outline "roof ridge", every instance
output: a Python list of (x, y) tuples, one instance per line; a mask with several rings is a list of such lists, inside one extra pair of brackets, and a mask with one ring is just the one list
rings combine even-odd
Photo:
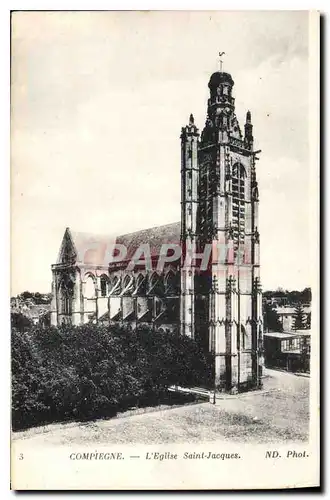
[(180, 221), (176, 221), (171, 223), (163, 224), (155, 226), (139, 229), (125, 233), (120, 234), (116, 233), (115, 232), (110, 234), (108, 233), (102, 233), (83, 231), (77, 231), (68, 227), (69, 231), (72, 236), (76, 235), (102, 237), (107, 237), (111, 236), (117, 238), (118, 238), (131, 235), (142, 232), (143, 231), (151, 231), (159, 228), (163, 228), (171, 226), (175, 226), (181, 224)]
[[(92, 250), (88, 256), (90, 264), (100, 265), (105, 257), (105, 251), (110, 244), (120, 244), (126, 246), (126, 255), (125, 259), (131, 259), (136, 252), (137, 248), (144, 244), (148, 243), (150, 249), (151, 257), (155, 257), (160, 254), (163, 244), (179, 244), (180, 240), (181, 226), (180, 221), (175, 222), (138, 230), (133, 232), (119, 235), (113, 232), (112, 234), (96, 234), (80, 231), (71, 231), (70, 227), (65, 230), (70, 236), (76, 254), (80, 256), (78, 260), (84, 260), (87, 251)], [(63, 242), (60, 251), (62, 253)]]
[(135, 234), (137, 233), (141, 233), (143, 231), (151, 231), (155, 229), (168, 227), (170, 226), (174, 226), (182, 223), (179, 221), (171, 223), (170, 223), (146, 228), (137, 230), (131, 232), (118, 235), (117, 238)]

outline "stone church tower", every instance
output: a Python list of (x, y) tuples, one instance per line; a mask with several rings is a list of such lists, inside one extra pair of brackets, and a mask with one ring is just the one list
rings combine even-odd
[[(53, 299), (51, 309), (51, 323), (57, 326), (64, 324), (79, 325), (89, 322), (110, 325), (117, 324), (134, 328), (141, 326), (165, 332), (178, 331), (195, 339), (206, 352), (211, 352), (214, 364), (214, 388), (219, 391), (234, 392), (260, 386), (262, 370), (262, 298), (259, 274), (258, 191), (255, 166), (258, 152), (254, 150), (253, 129), (250, 112), (247, 112), (243, 136), (235, 112), (235, 101), (232, 95), (234, 83), (230, 74), (220, 71), (212, 75), (209, 82), (210, 96), (208, 100), (206, 124), (201, 134), (196, 126), (192, 114), (181, 134), (181, 221), (121, 235), (95, 235), (73, 231), (69, 227), (65, 231), (56, 263), (52, 265), (53, 285)], [(165, 261), (163, 246), (177, 247), (180, 239), (181, 254)], [(150, 266), (143, 265), (135, 253), (146, 247), (150, 250)], [(114, 246), (121, 249), (118, 256), (111, 253)]]
[[(217, 390), (234, 392), (260, 386), (262, 370), (262, 295), (260, 281), (258, 214), (259, 199), (255, 165), (258, 152), (254, 151), (253, 129), (250, 111), (247, 112), (243, 136), (235, 112), (235, 100), (232, 95), (234, 82), (230, 74), (220, 71), (212, 75), (209, 82), (210, 96), (208, 100), (206, 124), (200, 137), (192, 115), (187, 126), (181, 129), (181, 172), (182, 184), (181, 215), (181, 240), (183, 249), (194, 248), (199, 259), (192, 259), (190, 266), (183, 266), (186, 252), (183, 252), (181, 275), (180, 319), (181, 332), (198, 340), (206, 350), (214, 353), (215, 371), (215, 385)], [(212, 249), (207, 269), (200, 269), (201, 257)]]

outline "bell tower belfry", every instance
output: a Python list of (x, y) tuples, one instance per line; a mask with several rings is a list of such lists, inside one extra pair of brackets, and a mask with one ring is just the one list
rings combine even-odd
[[(233, 392), (260, 387), (262, 371), (262, 342), (263, 338), (262, 315), (262, 298), (260, 275), (258, 217), (259, 199), (255, 165), (259, 151), (254, 151), (253, 128), (250, 111), (247, 112), (243, 136), (235, 111), (235, 100), (232, 94), (234, 82), (230, 74), (218, 70), (210, 76), (209, 84), (210, 96), (208, 100), (206, 122), (199, 141), (197, 129), (192, 122), (182, 132), (182, 239), (195, 242), (201, 253), (207, 246), (212, 246), (212, 258), (206, 274), (200, 273), (198, 268), (193, 269), (189, 277), (182, 268), (181, 289), (181, 331), (201, 341), (214, 355), (215, 370), (214, 372), (216, 390)], [(193, 180), (191, 194), (187, 186), (189, 179)]]

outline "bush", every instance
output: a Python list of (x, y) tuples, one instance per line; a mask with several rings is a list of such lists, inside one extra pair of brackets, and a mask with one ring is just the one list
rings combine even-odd
[(31, 339), (26, 333), (13, 329), (12, 334), (12, 413), (13, 429), (21, 428), (27, 425), (33, 425), (43, 421), (49, 410), (42, 396), (43, 387), (42, 380), (42, 370), (38, 359), (34, 352)]
[(20, 331), (26, 331), (30, 329), (32, 327), (33, 323), (28, 317), (19, 312), (12, 312), (11, 315), (11, 327)]
[(14, 328), (12, 334), (12, 414), (13, 428), (17, 429), (41, 423), (70, 419), (88, 419), (114, 415), (118, 410), (156, 400), (172, 385), (189, 386), (204, 384), (208, 382), (210, 375), (210, 363), (194, 341), (177, 333), (154, 332), (146, 328), (141, 328), (134, 331), (118, 327), (104, 327), (88, 324), (77, 327), (64, 326), (59, 328), (51, 327), (45, 329), (37, 326), (28, 331), (20, 331)]

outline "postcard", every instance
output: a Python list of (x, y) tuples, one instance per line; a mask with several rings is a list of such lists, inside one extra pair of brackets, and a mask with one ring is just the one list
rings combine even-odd
[(319, 133), (320, 15), (314, 11), (13, 11), (11, 17), (11, 393), (11, 489), (16, 490), (237, 490), (319, 487), (320, 483), (319, 392)]

